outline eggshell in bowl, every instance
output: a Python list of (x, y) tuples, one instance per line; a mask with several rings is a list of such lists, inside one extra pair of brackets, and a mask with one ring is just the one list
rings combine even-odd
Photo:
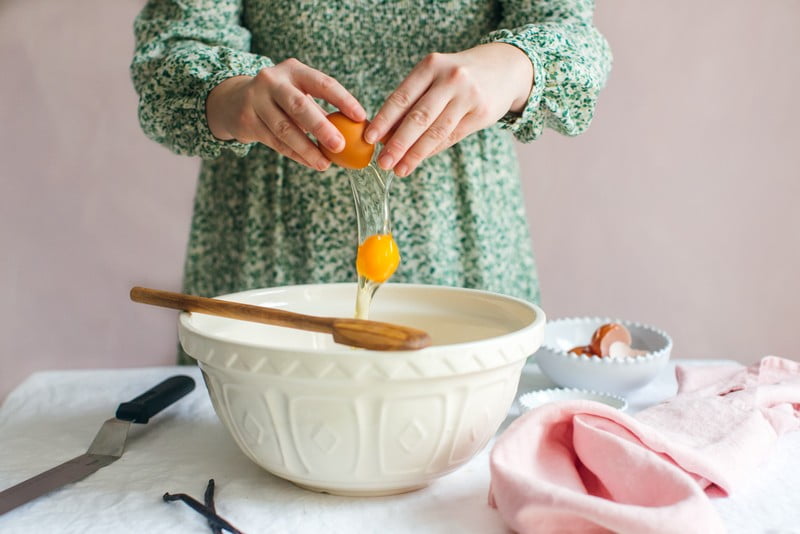
[[(563, 387), (586, 389), (620, 395), (625, 395), (646, 385), (654, 379), (666, 365), (669, 360), (673, 342), (668, 334), (651, 326), (607, 318), (583, 317), (577, 318), (556, 319), (546, 325), (544, 342), (535, 355), (536, 362), (541, 370), (550, 380)], [(567, 352), (577, 346), (586, 345), (600, 326), (614, 322), (622, 324), (631, 332), (631, 348), (645, 353), (623, 357), (602, 357), (573, 354)]]

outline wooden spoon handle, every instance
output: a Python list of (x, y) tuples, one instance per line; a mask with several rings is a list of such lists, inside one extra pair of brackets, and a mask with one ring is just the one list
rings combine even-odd
[(431, 345), (431, 340), (426, 332), (409, 327), (374, 321), (355, 319), (341, 319), (308, 315), (272, 308), (141, 287), (133, 287), (130, 292), (130, 299), (136, 302), (174, 309), (297, 329), (332, 334), (335, 342), (346, 345), (374, 350), (415, 350)]
[(222, 300), (141, 287), (133, 287), (129, 293), (132, 301), (168, 308), (260, 323), (288, 327), (317, 332), (332, 333), (333, 329), (333, 320), (328, 318), (314, 317), (288, 311), (242, 303)]

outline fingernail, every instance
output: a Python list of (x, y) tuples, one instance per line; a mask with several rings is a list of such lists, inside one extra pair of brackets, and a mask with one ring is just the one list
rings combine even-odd
[(394, 171), (397, 176), (401, 177), (405, 177), (408, 173), (408, 166), (405, 164), (401, 163), (396, 167)]
[(389, 154), (385, 154), (380, 156), (378, 162), (381, 167), (386, 170), (390, 169), (394, 161), (393, 157)]
[(342, 137), (335, 136), (330, 138), (325, 144), (334, 152), (339, 152), (344, 149), (345, 142)]
[(370, 144), (374, 144), (375, 140), (377, 139), (377, 135), (374, 131), (373, 129), (368, 128), (365, 132), (364, 136), (364, 140), (368, 143)]
[(327, 167), (328, 169), (330, 163), (328, 161), (324, 160), (319, 160), (321, 161), (318, 161), (316, 166), (318, 170), (323, 171), (327, 170)]

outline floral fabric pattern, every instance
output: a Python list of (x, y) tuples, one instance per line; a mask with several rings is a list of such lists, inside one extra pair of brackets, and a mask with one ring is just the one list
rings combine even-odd
[(592, 0), (352, 0), (293, 0), (287, 3), (264, 0), (150, 0), (135, 21), (136, 48), (130, 72), (140, 98), (139, 115), (145, 134), (176, 153), (203, 157), (185, 265), (184, 291), (209, 296), (252, 288), (292, 284), (355, 281), (356, 222), (346, 171), (335, 166), (322, 173), (301, 166), (263, 145), (221, 141), (212, 136), (205, 120), (205, 101), (210, 90), (227, 77), (254, 74), (291, 56), (338, 79), (358, 99), (372, 117), (387, 96), (427, 53), (460, 51), (485, 42), (501, 41), (520, 48), (532, 61), (536, 83), (522, 114), (505, 116), (497, 125), (471, 135), (453, 147), (426, 160), (410, 177), (394, 180), (391, 195), (393, 229), (403, 260), (391, 282), (410, 282), (480, 288), (538, 302), (539, 288), (512, 137), (524, 142), (538, 138), (546, 127), (573, 136), (587, 129), (612, 62), (608, 45), (592, 24)]

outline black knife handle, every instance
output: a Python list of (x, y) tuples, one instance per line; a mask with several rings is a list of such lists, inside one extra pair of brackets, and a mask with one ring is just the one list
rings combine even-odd
[(147, 423), (149, 419), (193, 390), (195, 386), (195, 382), (191, 377), (183, 375), (176, 375), (165, 380), (129, 402), (120, 403), (115, 415), (119, 419), (143, 424)]

